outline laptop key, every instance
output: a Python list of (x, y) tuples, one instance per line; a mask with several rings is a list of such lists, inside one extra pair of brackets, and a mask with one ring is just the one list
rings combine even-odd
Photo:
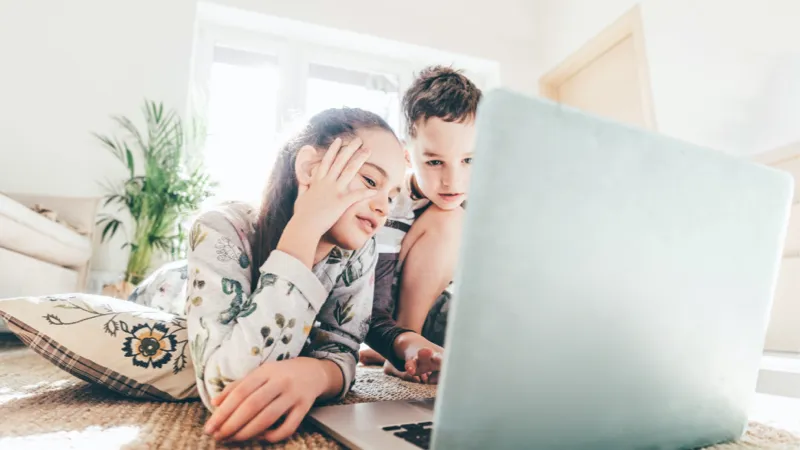
[(397, 437), (402, 439), (422, 449), (429, 449), (432, 431), (433, 422), (422, 422), (420, 423), (411, 423), (398, 426), (384, 427), (384, 430), (389, 431), (395, 431), (393, 434)]

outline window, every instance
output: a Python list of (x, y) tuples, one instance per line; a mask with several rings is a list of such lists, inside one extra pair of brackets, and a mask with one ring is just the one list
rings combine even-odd
[(386, 120), (396, 133), (400, 134), (400, 114), (399, 83), (397, 75), (385, 74), (373, 74), (318, 64), (309, 64), (306, 94), (306, 113), (311, 115), (326, 109), (343, 106), (360, 108), (376, 113)]
[(214, 201), (229, 200), (257, 201), (270, 168), (275, 155), (274, 141), (277, 130), (277, 112), (279, 81), (277, 57), (223, 47), (215, 47), (209, 80), (208, 125), (205, 147), (205, 164), (212, 178), (219, 183)]
[[(282, 138), (298, 117), (308, 117), (327, 108), (347, 106), (369, 110), (383, 117), (400, 137), (404, 138), (404, 124), (400, 103), (402, 93), (419, 69), (431, 63), (453, 64), (469, 70), (470, 65), (455, 62), (456, 57), (440, 52), (431, 58), (431, 50), (346, 32), (228, 8), (202, 1), (198, 6), (198, 26), (195, 44), (191, 110), (205, 112), (207, 132), (203, 156), (207, 169), (218, 186), (215, 197), (208, 200), (211, 204), (226, 200), (240, 200), (258, 204)], [(479, 68), (467, 74), (477, 82), (496, 72), (496, 62), (484, 62), (470, 66)]]
[(207, 95), (207, 136), (204, 149), (204, 161), (209, 173), (218, 184), (216, 195), (208, 200), (209, 205), (228, 200), (238, 200), (258, 204), (275, 157), (286, 125), (291, 126), (298, 116), (308, 117), (325, 109), (344, 106), (361, 108), (377, 113), (399, 134), (401, 129), (400, 106), (400, 76), (395, 73), (338, 67), (332, 64), (307, 63), (302, 48), (273, 46), (274, 51), (257, 51), (255, 46), (239, 41), (223, 45), (215, 42), (205, 78)]

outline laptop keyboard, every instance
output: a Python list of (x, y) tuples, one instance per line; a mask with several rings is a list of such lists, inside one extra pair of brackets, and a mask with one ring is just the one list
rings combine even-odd
[(416, 423), (384, 427), (383, 430), (392, 433), (397, 437), (402, 439), (422, 449), (429, 449), (433, 424), (432, 422), (419, 422), (421, 423)]

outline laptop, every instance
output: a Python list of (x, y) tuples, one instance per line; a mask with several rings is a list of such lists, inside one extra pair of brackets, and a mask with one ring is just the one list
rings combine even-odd
[(446, 339), (446, 354), (436, 400), (401, 401), (313, 408), (310, 418), (347, 447), (359, 449), (663, 449), (696, 448), (737, 439), (744, 433), (755, 388), (793, 193), (793, 181), (788, 174), (667, 137), (595, 117), (563, 105), (499, 90), (487, 94), (478, 111), (476, 155)]

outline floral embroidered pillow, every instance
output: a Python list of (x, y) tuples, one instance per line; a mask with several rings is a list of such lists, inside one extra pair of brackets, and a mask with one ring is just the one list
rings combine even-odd
[(86, 381), (104, 386), (127, 396), (156, 400), (181, 400), (197, 397), (194, 371), (189, 350), (185, 318), (141, 305), (109, 297), (84, 294), (70, 294), (57, 296), (15, 298), (0, 300), (0, 316), (7, 321), (10, 329), (33, 350), (67, 372)]

